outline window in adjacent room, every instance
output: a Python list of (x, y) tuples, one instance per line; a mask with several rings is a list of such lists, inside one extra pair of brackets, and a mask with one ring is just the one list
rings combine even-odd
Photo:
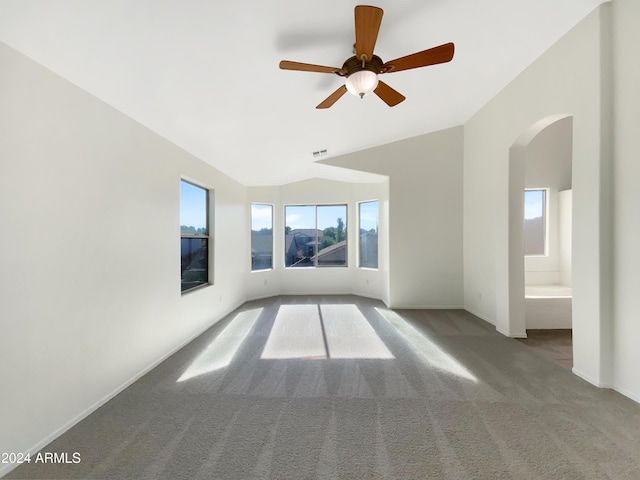
[(181, 179), (180, 198), (181, 262), (181, 291), (185, 292), (210, 283), (209, 276), (210, 240), (209, 221), (209, 190), (198, 186)]
[(530, 256), (542, 256), (546, 254), (546, 189), (530, 189), (524, 191), (524, 254)]
[(364, 268), (378, 268), (378, 201), (359, 202), (359, 267)]
[(294, 206), (285, 206), (285, 266), (293, 268), (302, 267), (331, 266), (347, 266), (347, 205), (303, 205)]
[(252, 271), (264, 270), (273, 268), (273, 209), (272, 205), (260, 204), (251, 204), (251, 267)]

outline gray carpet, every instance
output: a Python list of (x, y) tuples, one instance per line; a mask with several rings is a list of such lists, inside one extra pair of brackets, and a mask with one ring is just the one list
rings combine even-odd
[[(378, 301), (349, 296), (332, 297), (279, 297), (246, 304), (45, 448), (44, 452), (78, 452), (82, 458), (79, 464), (48, 465), (24, 464), (4, 478), (187, 479), (339, 479), (640, 479), (640, 405), (615, 392), (595, 388), (521, 343), (497, 334), (492, 326), (462, 310), (435, 310), (389, 311)], [(279, 307), (305, 304), (303, 309)]]

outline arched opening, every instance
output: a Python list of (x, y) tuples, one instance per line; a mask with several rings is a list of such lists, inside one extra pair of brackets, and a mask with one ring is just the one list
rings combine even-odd
[[(509, 311), (507, 335), (522, 338), (527, 337), (527, 329), (571, 329), (571, 212), (573, 116), (569, 115), (552, 115), (537, 122), (521, 134), (511, 147), (509, 153), (509, 182), (508, 197), (509, 220), (508, 287)], [(525, 214), (525, 190), (529, 190), (527, 196), (533, 199), (532, 203), (543, 201), (542, 205), (527, 205), (527, 209), (537, 213)], [(537, 302), (527, 299), (527, 290), (530, 297), (546, 297)], [(525, 243), (528, 243), (529, 255), (525, 256)]]

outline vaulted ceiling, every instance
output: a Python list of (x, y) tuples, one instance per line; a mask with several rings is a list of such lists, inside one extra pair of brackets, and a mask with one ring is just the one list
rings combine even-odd
[(352, 181), (374, 181), (375, 176), (315, 163), (314, 151), (327, 150), (324, 159), (466, 123), (469, 118), (555, 42), (604, 0), (379, 0), (375, 3), (385, 11), (374, 53), (385, 61), (449, 42), (455, 43), (455, 56), (450, 63), (384, 75), (383, 80), (408, 98), (391, 109), (373, 94), (362, 99), (346, 94), (328, 111), (314, 108), (344, 81), (338, 75), (279, 70), (278, 65), (281, 59), (338, 67), (352, 54), (354, 39), (354, 2), (339, 0), (310, 1), (122, 0), (0, 0), (0, 40), (246, 185), (276, 185), (309, 178), (325, 178)]

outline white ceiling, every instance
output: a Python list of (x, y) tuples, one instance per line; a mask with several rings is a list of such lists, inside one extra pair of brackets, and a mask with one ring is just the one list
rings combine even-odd
[(346, 94), (328, 111), (314, 108), (344, 81), (337, 75), (279, 70), (278, 63), (282, 59), (339, 67), (353, 52), (355, 2), (340, 0), (311, 1), (307, 0), (232, 0), (0, 0), (0, 40), (99, 98), (246, 185), (276, 185), (309, 178), (325, 178), (352, 181), (376, 181), (376, 176), (315, 163), (312, 151), (327, 149), (327, 158), (465, 123), (472, 115), (572, 27), (604, 0), (376, 0), (385, 13), (374, 53), (386, 61), (449, 42), (455, 42), (456, 53), (451, 63), (383, 75), (383, 80), (408, 98), (392, 109), (375, 96), (359, 98)]

